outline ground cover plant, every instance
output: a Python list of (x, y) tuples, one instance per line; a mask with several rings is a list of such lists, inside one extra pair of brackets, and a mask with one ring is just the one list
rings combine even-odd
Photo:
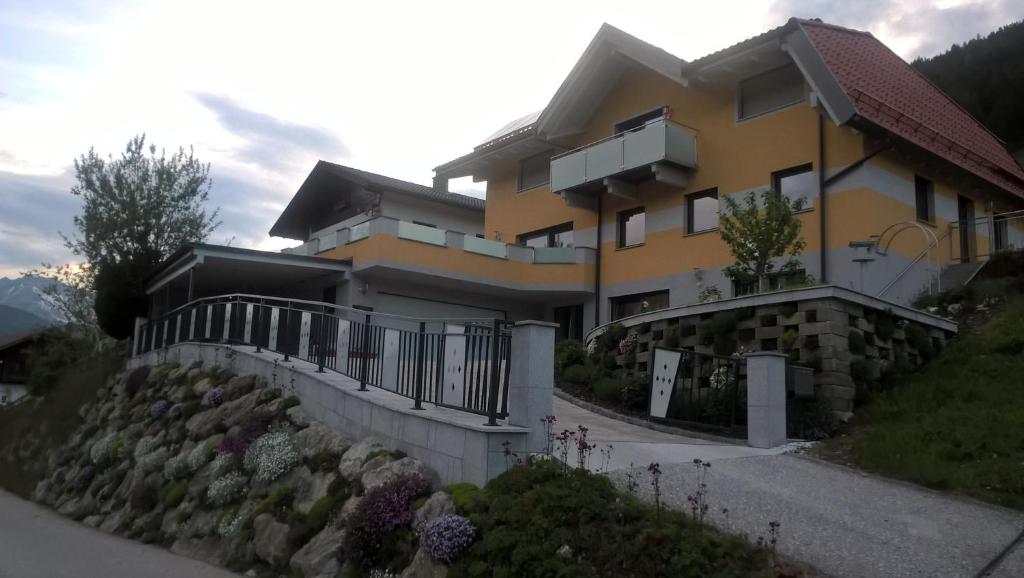
[(886, 475), (1024, 510), (1024, 476), (1020, 473), (1024, 459), (1024, 406), (1018, 402), (1024, 395), (1024, 341), (1024, 296), (1018, 295), (1002, 306), (987, 323), (975, 329), (968, 329), (928, 366), (875, 396), (860, 409), (853, 425), (846, 434), (824, 443), (819, 451), (822, 456)]

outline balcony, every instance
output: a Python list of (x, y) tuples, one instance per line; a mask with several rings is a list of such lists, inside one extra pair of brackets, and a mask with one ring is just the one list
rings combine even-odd
[(608, 184), (605, 179), (623, 178), (629, 180), (640, 180), (636, 178), (654, 176), (662, 180), (661, 174), (674, 174), (677, 181), (683, 173), (680, 169), (697, 167), (696, 133), (688, 128), (663, 119), (650, 122), (640, 128), (613, 136), (554, 157), (551, 162), (550, 179), (550, 190), (556, 193), (580, 188), (594, 183)]

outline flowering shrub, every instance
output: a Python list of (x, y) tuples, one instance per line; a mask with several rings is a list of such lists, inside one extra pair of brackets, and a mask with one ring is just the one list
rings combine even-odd
[(133, 455), (136, 461), (149, 454), (158, 448), (162, 440), (154, 435), (147, 435), (140, 439), (135, 446)]
[(428, 523), (422, 530), (420, 534), (420, 544), (434, 560), (446, 563), (450, 563), (471, 544), (475, 536), (476, 530), (467, 518), (457, 515), (443, 515)]
[(373, 566), (378, 560), (380, 549), (385, 537), (397, 528), (410, 525), (414, 516), (411, 504), (413, 500), (428, 493), (430, 489), (429, 481), (418, 475), (400, 477), (382, 485), (373, 488), (366, 493), (354, 511), (347, 519), (343, 545), (347, 559), (365, 568)]
[(638, 342), (638, 337), (636, 333), (631, 333), (620, 341), (618, 346), (620, 354), (626, 354), (635, 350), (636, 346)]
[(199, 442), (188, 454), (186, 459), (189, 471), (194, 473), (207, 464), (212, 456), (211, 448), (204, 442)]
[(96, 469), (92, 464), (88, 464), (83, 467), (74, 480), (72, 485), (75, 492), (80, 493), (84, 492), (90, 485), (95, 477)]
[(262, 482), (270, 482), (291, 469), (300, 462), (301, 457), (293, 442), (291, 435), (285, 431), (275, 431), (263, 435), (256, 439), (245, 451), (243, 465), (245, 469), (254, 473), (255, 480)]
[(223, 402), (224, 396), (224, 389), (220, 386), (216, 386), (207, 391), (204, 395), (201, 401), (201, 404), (206, 407), (217, 407)]
[(165, 478), (170, 479), (182, 478), (192, 473), (190, 469), (188, 460), (189, 454), (183, 453), (172, 457), (165, 462), (164, 467), (164, 474)]
[(732, 367), (728, 365), (723, 365), (714, 370), (709, 377), (709, 382), (712, 388), (717, 389), (723, 389), (732, 384), (734, 380)]
[(93, 464), (100, 465), (106, 464), (111, 458), (111, 451), (114, 447), (116, 442), (120, 439), (117, 433), (112, 433), (105, 436), (93, 444), (90, 450), (90, 458)]
[(168, 411), (171, 405), (165, 400), (161, 399), (153, 403), (150, 407), (150, 415), (154, 418), (158, 419), (164, 416)]
[(239, 429), (228, 433), (222, 440), (219, 450), (222, 453), (227, 453), (232, 455), (241, 460), (250, 446), (255, 440), (267, 432), (272, 421), (268, 416), (256, 416), (250, 418), (242, 424)]
[(239, 532), (246, 521), (246, 518), (238, 508), (232, 508), (222, 514), (217, 527), (217, 533), (222, 537), (227, 538), (235, 535)]
[(237, 472), (231, 472), (213, 481), (208, 488), (207, 493), (207, 500), (211, 505), (218, 506), (223, 506), (236, 501), (241, 498), (245, 488), (246, 480), (245, 476)]

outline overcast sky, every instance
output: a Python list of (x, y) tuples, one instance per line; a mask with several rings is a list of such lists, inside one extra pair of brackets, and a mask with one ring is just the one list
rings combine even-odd
[[(280, 2), (266, 5), (252, 1), (99, 2), (3, 0), (0, 4), (0, 276), (13, 276), (44, 261), (63, 262), (74, 259), (63, 248), (57, 231), (71, 233), (78, 202), (69, 192), (72, 160), (93, 145), (100, 154), (118, 153), (134, 134), (145, 132), (149, 141), (169, 149), (191, 144), (200, 158), (212, 164), (211, 204), (220, 206), (224, 223), (209, 240), (218, 244), (233, 236), (235, 246), (275, 249), (295, 243), (267, 237), (267, 230), (318, 158), (429, 185), (433, 167), (465, 153), (507, 121), (543, 107), (604, 21), (689, 61), (784, 23), (789, 16), (811, 17), (871, 32), (908, 60), (941, 52), (950, 46), (1024, 17), (1024, 3), (1019, 0), (945, 1), (798, 1), (746, 2), (737, 0), (644, 2), (555, 1), (533, 2)], [(452, 189), (482, 195), (482, 185), (452, 180)]]

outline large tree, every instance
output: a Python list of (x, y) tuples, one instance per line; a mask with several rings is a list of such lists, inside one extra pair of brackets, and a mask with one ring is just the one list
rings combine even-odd
[(70, 192), (83, 200), (82, 213), (73, 219), (78, 234), (64, 237), (67, 247), (84, 258), (96, 276), (96, 311), (100, 327), (114, 338), (126, 338), (132, 332), (132, 317), (145, 313), (144, 281), (151, 269), (183, 244), (205, 241), (218, 224), (218, 210), (208, 212), (205, 206), (210, 188), (209, 166), (196, 159), (191, 149), (180, 148), (171, 155), (153, 145), (146, 146), (145, 134), (131, 139), (120, 156), (103, 158), (92, 149), (75, 161), (76, 183)]
[(759, 197), (752, 191), (740, 201), (728, 196), (723, 198), (724, 208), (719, 226), (722, 239), (728, 244), (736, 262), (724, 270), (725, 274), (733, 280), (744, 283), (757, 282), (759, 290), (764, 290), (770, 273), (796, 271), (802, 266), (798, 258), (806, 244), (801, 236), (801, 222), (796, 214), (806, 206), (806, 199), (801, 197), (792, 201), (775, 190), (765, 190)]

